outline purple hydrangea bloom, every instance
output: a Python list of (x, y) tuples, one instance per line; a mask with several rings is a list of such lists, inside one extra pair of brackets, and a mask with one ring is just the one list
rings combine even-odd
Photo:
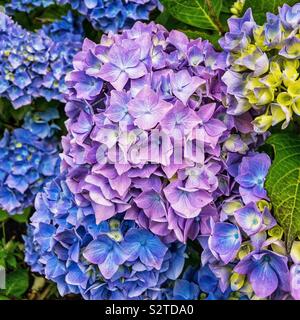
[(95, 213), (91, 206), (78, 206), (75, 202), (72, 194), (67, 185), (63, 174), (47, 184), (43, 191), (37, 195), (35, 205), (36, 211), (32, 217), (27, 236), (25, 238), (25, 261), (36, 271), (57, 283), (58, 289), (61, 295), (70, 293), (81, 294), (83, 298), (92, 300), (113, 299), (157, 299), (163, 296), (171, 282), (177, 279), (182, 271), (185, 260), (185, 246), (177, 242), (171, 245), (166, 245), (156, 236), (149, 231), (139, 228), (133, 221), (127, 221), (120, 215), (99, 224), (95, 222)]
[[(138, 22), (133, 28), (114, 35), (103, 35), (100, 45), (85, 39), (81, 52), (76, 55), (73, 62), (74, 70), (67, 75), (66, 79), (69, 89), (66, 111), (69, 118), (66, 124), (69, 134), (63, 140), (63, 168), (67, 170), (67, 183), (78, 204), (91, 204), (95, 211), (97, 224), (121, 213), (125, 213), (125, 218), (136, 221), (138, 225), (160, 236), (167, 243), (177, 240), (185, 242), (189, 239), (195, 239), (200, 231), (202, 218), (207, 222), (207, 215), (213, 215), (216, 209), (213, 202), (230, 190), (230, 181), (221, 151), (221, 144), (227, 140), (231, 130), (248, 127), (252, 118), (245, 117), (241, 125), (232, 116), (227, 115), (222, 103), (226, 89), (220, 79), (224, 72), (225, 63), (223, 55), (216, 52), (208, 41), (196, 40), (190, 41), (184, 34), (177, 31), (168, 32), (162, 26), (152, 23), (148, 25)], [(253, 145), (255, 141), (250, 138), (248, 144)]]
[(47, 111), (33, 114), (29, 113), (25, 117), (23, 127), (15, 129), (10, 133), (6, 130), (3, 137), (0, 142), (0, 157), (1, 161), (0, 168), (0, 206), (10, 214), (21, 214), (24, 209), (31, 206), (36, 194), (41, 190), (44, 185), (58, 173), (60, 163), (58, 153), (58, 143), (54, 135), (57, 128), (52, 120), (58, 117), (58, 112), (52, 108)]
[(0, 17), (0, 33), (1, 37), (0, 46), (0, 58), (1, 56), (0, 71), (1, 76), (0, 85), (0, 95), (10, 100), (14, 108), (18, 108), (31, 103), (34, 98), (43, 97), (49, 101), (53, 99), (64, 101), (63, 93), (65, 92), (66, 88), (64, 80), (65, 74), (69, 71), (73, 57), (79, 50), (83, 32), (81, 25), (76, 23), (73, 17), (70, 13), (60, 22), (56, 22), (51, 25), (46, 26), (37, 33), (26, 31), (5, 14), (1, 12)]

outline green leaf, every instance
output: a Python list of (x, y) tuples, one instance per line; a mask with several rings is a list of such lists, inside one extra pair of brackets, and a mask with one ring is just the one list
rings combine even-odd
[(9, 217), (9, 216), (7, 212), (0, 209), (0, 222), (2, 222), (6, 221)]
[(51, 23), (57, 20), (61, 19), (61, 17), (66, 15), (69, 9), (70, 9), (69, 6), (61, 6), (53, 5), (46, 8), (47, 9), (40, 8), (34, 12), (32, 14), (36, 20), (43, 24), (47, 23)]
[(15, 256), (13, 255), (9, 255), (6, 259), (7, 266), (13, 269), (16, 269), (17, 267), (17, 261)]
[(21, 121), (24, 117), (26, 113), (30, 110), (30, 106), (28, 105), (26, 106), (21, 107), (23, 108), (18, 109), (14, 109), (12, 108), (10, 112), (12, 117), (17, 121)]
[(0, 295), (0, 300), (11, 300), (9, 298), (3, 295)]
[(29, 278), (28, 271), (24, 269), (20, 269), (15, 271), (8, 274), (7, 277), (5, 295), (13, 297), (20, 298), (27, 290), (29, 286)]
[(16, 214), (11, 217), (11, 218), (17, 222), (21, 223), (25, 223), (28, 222), (28, 218), (29, 218), (31, 212), (31, 208), (28, 208), (24, 210), (22, 214)]
[(266, 181), (266, 188), (274, 209), (274, 214), (279, 225), (283, 228), (287, 249), (290, 250), (293, 241), (300, 233), (300, 136), (292, 133), (275, 133), (267, 141), (267, 143), (272, 145), (274, 150), (275, 158), (269, 171)]
[(166, 11), (164, 11), (156, 18), (155, 22), (160, 24), (167, 28), (169, 30), (175, 29), (180, 31), (186, 34), (189, 38), (194, 39), (200, 38), (209, 40), (211, 42), (217, 47), (218, 47), (218, 41), (220, 37), (218, 33), (215, 31), (206, 30), (202, 30), (198, 28), (193, 27), (177, 20)]
[(271, 12), (277, 14), (278, 12), (278, 7), (280, 7), (284, 4), (293, 5), (299, 2), (299, 0), (246, 0), (245, 3), (244, 7), (244, 11), (249, 8), (252, 8), (253, 14), (254, 17), (257, 23), (262, 24), (266, 21), (266, 14), (267, 12)]
[(219, 20), (219, 16), (221, 12), (222, 6), (222, 0), (192, 0), (188, 1), (184, 0), (163, 0), (161, 1), (165, 8), (165, 10), (177, 19), (192, 26), (203, 29), (214, 30), (219, 31), (217, 32), (222, 33), (223, 28)]

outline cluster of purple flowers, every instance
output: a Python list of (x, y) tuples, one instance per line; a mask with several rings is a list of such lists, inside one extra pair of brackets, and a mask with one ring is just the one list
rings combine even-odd
[(83, 35), (82, 27), (76, 23), (73, 17), (70, 13), (61, 21), (45, 27), (42, 31), (35, 33), (26, 31), (5, 14), (0, 13), (0, 88), (0, 96), (4, 97), (10, 100), (15, 109), (31, 103), (33, 98), (39, 97), (43, 97), (49, 101), (53, 99), (64, 101), (63, 94), (66, 89), (64, 78), (66, 73), (70, 71), (72, 59), (75, 53), (79, 51)]
[[(120, 35), (103, 36), (101, 43), (97, 45), (89, 40), (84, 40), (83, 51), (74, 56), (74, 70), (66, 76), (66, 82), (69, 87), (69, 100), (66, 106), (66, 111), (69, 118), (66, 124), (69, 135), (63, 139), (63, 167), (68, 171), (67, 182), (78, 204), (91, 204), (94, 209), (98, 223), (126, 211), (125, 218), (136, 221), (139, 225), (164, 238), (165, 242), (194, 240), (199, 232), (199, 216), (214, 209), (212, 202), (225, 193), (229, 192), (221, 156), (220, 144), (229, 136), (230, 128), (242, 126), (247, 133), (249, 119), (245, 118), (239, 123), (234, 123), (234, 118), (226, 119), (227, 123), (219, 120), (227, 116), (221, 102), (225, 89), (220, 80), (223, 73), (223, 56), (215, 51), (209, 42), (200, 40), (190, 41), (183, 33), (176, 31), (168, 32), (161, 26), (153, 24), (146, 25), (138, 22), (131, 30), (125, 31)], [(218, 180), (224, 181), (221, 187)]]
[(31, 267), (33, 271), (40, 273), (57, 283), (58, 289), (61, 295), (71, 293), (80, 294), (86, 299), (94, 300), (111, 299), (161, 299), (164, 295), (170, 282), (178, 278), (183, 268), (185, 260), (185, 245), (178, 242), (171, 245), (167, 245), (149, 231), (139, 228), (133, 222), (125, 221), (121, 215), (96, 225), (94, 210), (90, 205), (81, 207), (75, 204), (73, 196), (65, 182), (65, 176), (61, 175), (48, 184), (41, 193), (37, 194), (35, 206), (37, 210), (32, 217), (27, 236), (24, 237), (26, 248), (25, 260)]
[(28, 113), (26, 114), (22, 128), (15, 129), (10, 133), (6, 130), (3, 137), (0, 142), (0, 205), (1, 209), (5, 210), (10, 214), (21, 214), (24, 209), (32, 205), (35, 195), (42, 189), (44, 185), (58, 174), (59, 170), (59, 154), (58, 143), (54, 135), (57, 130), (56, 126), (52, 120), (59, 117), (56, 109), (50, 109), (46, 112)]
[(9, 12), (18, 11), (22, 11), (29, 12), (38, 7), (46, 7), (54, 4), (63, 5), (67, 4), (71, 5), (72, 9), (77, 11), (88, 19), (92, 24), (95, 29), (107, 32), (110, 31), (116, 32), (116, 31), (131, 27), (136, 20), (148, 20), (150, 12), (157, 8), (161, 10), (162, 7), (158, 0), (44, 0), (37, 1), (35, 0), (12, 0), (6, 7)]

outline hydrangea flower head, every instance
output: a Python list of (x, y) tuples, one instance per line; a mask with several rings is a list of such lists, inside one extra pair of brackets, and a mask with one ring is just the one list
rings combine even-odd
[(45, 112), (37, 113), (33, 114), (29, 113), (25, 116), (23, 127), (15, 129), (10, 133), (6, 130), (0, 144), (0, 157), (1, 161), (0, 168), (0, 206), (10, 214), (22, 213), (24, 209), (32, 205), (35, 196), (49, 180), (58, 173), (59, 167), (58, 144), (54, 136), (57, 127), (51, 121), (59, 116), (53, 108)]
[(255, 131), (259, 132), (265, 132), (272, 126), (282, 122), (282, 129), (287, 127), (292, 118), (300, 115), (299, 86), (299, 70), (300, 47), (299, 40), (296, 34), (300, 17), (299, 3), (291, 7), (285, 3), (277, 15), (267, 13), (266, 22), (263, 26), (257, 25), (252, 16), (251, 9), (248, 9), (243, 18), (232, 18), (228, 20), (229, 31), (220, 41), (221, 46), (227, 53), (227, 60), (229, 68), (223, 78), (228, 88), (228, 112), (232, 114), (242, 114), (253, 107), (256, 117), (253, 122)]
[(14, 11), (29, 12), (39, 7), (43, 7), (45, 8), (51, 5), (55, 4), (55, 0), (11, 0), (10, 3), (6, 4), (6, 8), (9, 13)]
[(64, 101), (63, 94), (66, 88), (64, 81), (64, 76), (70, 69), (72, 59), (74, 54), (78, 52), (82, 36), (82, 28), (75, 28), (75, 23), (71, 14), (64, 18), (63, 22), (47, 26), (43, 30), (36, 33), (30, 32), (25, 30), (6, 15), (0, 12), (0, 33), (1, 37), (0, 46), (0, 59), (1, 57), (0, 70), (1, 77), (0, 84), (0, 95), (8, 99), (16, 109), (31, 103), (34, 98), (39, 97), (43, 97), (49, 101), (53, 99)]
[(35, 206), (37, 210), (32, 217), (30, 226), (25, 241), (25, 261), (36, 271), (57, 283), (60, 294), (64, 295), (69, 293), (80, 294), (86, 299), (96, 300), (109, 299), (158, 299), (162, 297), (169, 281), (177, 280), (181, 272), (185, 261), (185, 246), (179, 243), (169, 245), (163, 244), (159, 238), (149, 231), (139, 228), (135, 223), (124, 220), (121, 215), (96, 225), (95, 214), (91, 206), (78, 206), (75, 202), (72, 194), (66, 184), (63, 174), (47, 184), (43, 191), (37, 195)]
[(149, 20), (149, 16), (152, 11), (157, 8), (162, 11), (162, 6), (158, 0), (81, 0), (22, 0), (20, 1), (16, 0), (12, 0), (12, 2), (6, 5), (8, 12), (21, 11), (29, 12), (34, 9), (40, 7), (46, 7), (54, 4), (59, 5), (63, 5), (67, 4), (71, 5), (72, 9), (77, 11), (88, 19), (96, 30), (108, 32), (110, 31), (114, 32), (131, 27), (135, 21), (142, 20)]
[[(190, 41), (183, 33), (176, 31), (169, 32), (161, 26), (153, 23), (147, 25), (139, 22), (134, 27), (119, 34), (103, 36), (100, 45), (85, 39), (82, 51), (75, 56), (73, 64), (75, 69), (67, 75), (66, 79), (69, 89), (66, 111), (69, 118), (66, 124), (69, 134), (64, 138), (63, 168), (67, 170), (67, 183), (78, 204), (91, 204), (95, 211), (97, 224), (121, 213), (125, 213), (125, 219), (134, 220), (140, 226), (162, 237), (166, 243), (178, 240), (186, 242), (188, 238), (195, 239), (199, 233), (201, 217), (209, 213), (213, 215), (216, 210), (213, 201), (228, 190), (229, 186), (224, 177), (226, 173), (220, 145), (228, 136), (230, 131), (240, 127), (230, 115), (227, 119), (222, 102), (225, 90), (224, 85), (220, 80), (225, 65), (224, 56), (215, 51), (210, 43), (201, 39)], [(243, 123), (249, 123), (250, 119), (244, 119)]]

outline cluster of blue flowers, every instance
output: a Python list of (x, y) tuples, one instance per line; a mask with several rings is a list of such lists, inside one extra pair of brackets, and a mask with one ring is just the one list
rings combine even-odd
[(75, 10), (87, 18), (92, 24), (95, 29), (107, 32), (112, 30), (113, 32), (130, 27), (138, 20), (148, 20), (150, 12), (156, 8), (163, 9), (158, 0), (37, 0), (39, 1), (31, 0), (14, 0), (9, 4), (7, 4), (7, 9), (9, 12), (18, 11), (22, 11), (29, 12), (38, 7), (46, 7), (55, 4), (62, 5), (69, 4)]
[(224, 267), (215, 268), (208, 265), (210, 264), (206, 264), (198, 269), (189, 266), (185, 271), (182, 277), (176, 281), (172, 292), (170, 298), (177, 300), (199, 300), (197, 299), (206, 300), (247, 300), (249, 299), (247, 295), (241, 292), (235, 292), (228, 284), (228, 270)]
[(157, 7), (162, 8), (158, 0), (84, 0), (58, 0), (58, 3), (64, 4), (67, 3), (71, 5), (73, 9), (78, 11), (82, 15), (86, 16), (96, 30), (102, 30), (106, 32), (110, 31), (115, 32), (119, 30), (131, 27), (136, 20), (148, 20), (150, 12)]
[(81, 41), (83, 37), (83, 31), (80, 23), (76, 23), (70, 12), (61, 22), (56, 22), (51, 25), (45, 27), (40, 31), (36, 33), (26, 31), (9, 17), (3, 13), (0, 13), (0, 96), (7, 98), (16, 109), (31, 103), (34, 97), (43, 97), (49, 101), (53, 99), (57, 100), (64, 101), (63, 94), (66, 90), (64, 79), (65, 75), (70, 69), (72, 65), (72, 59), (75, 53), (79, 51)]
[(92, 300), (113, 299), (163, 299), (169, 291), (168, 287), (170, 282), (177, 279), (183, 270), (186, 246), (178, 242), (171, 245), (166, 245), (156, 236), (149, 231), (138, 227), (134, 222), (124, 220), (121, 215), (96, 225), (94, 212), (91, 206), (79, 207), (74, 201), (74, 197), (67, 186), (63, 174), (47, 184), (43, 191), (36, 196), (36, 211), (32, 217), (27, 237), (25, 237), (26, 253), (25, 261), (30, 265), (33, 271), (38, 272), (57, 283), (60, 294), (79, 293), (86, 299)]
[[(84, 34), (83, 26), (82, 25), (83, 21), (83, 17), (75, 17), (71, 11), (68, 11), (67, 15), (62, 17), (61, 19), (50, 24), (43, 25), (42, 28), (43, 32), (49, 37), (56, 43), (67, 43), (78, 46), (76, 43), (82, 43)], [(64, 48), (67, 52), (71, 49), (66, 45), (66, 48)], [(68, 60), (68, 62), (73, 60), (71, 56)]]
[(44, 7), (45, 8), (51, 5), (55, 4), (55, 0), (11, 0), (11, 2), (5, 5), (8, 12), (19, 11), (25, 12), (29, 12), (36, 8), (40, 7)]
[(55, 99), (56, 100), (64, 101), (64, 94), (66, 91), (65, 76), (72, 68), (73, 57), (78, 53), (81, 48), (84, 35), (82, 24), (83, 19), (76, 17), (69, 11), (66, 16), (62, 17), (61, 20), (56, 21), (48, 25), (44, 25), (40, 33), (44, 37), (49, 37), (52, 42), (51, 47), (49, 48), (48, 70), (43, 79), (42, 86), (40, 90), (40, 95), (48, 101)]
[(6, 210), (10, 215), (21, 213), (26, 208), (32, 205), (35, 195), (41, 190), (45, 183), (46, 183), (59, 173), (59, 153), (58, 143), (55, 137), (55, 133), (58, 129), (52, 120), (59, 117), (56, 109), (50, 109), (45, 112), (38, 112), (34, 114), (29, 113), (25, 116), (24, 125), (20, 128), (15, 129), (12, 133), (5, 131), (3, 137), (0, 142), (0, 208)]

